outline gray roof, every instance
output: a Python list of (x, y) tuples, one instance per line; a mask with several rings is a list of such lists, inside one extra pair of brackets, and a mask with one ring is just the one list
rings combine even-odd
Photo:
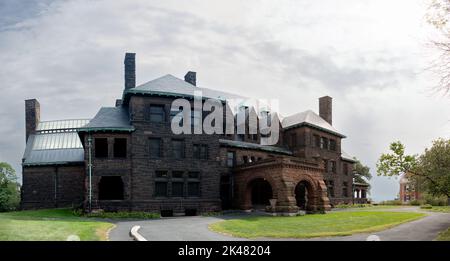
[(88, 124), (78, 130), (81, 131), (102, 131), (106, 130), (125, 131), (134, 131), (134, 127), (130, 123), (128, 110), (120, 106), (118, 107), (102, 107), (92, 120)]
[(148, 94), (164, 96), (183, 97), (189, 98), (194, 96), (194, 91), (202, 91), (202, 96), (205, 98), (212, 98), (220, 100), (231, 99), (244, 98), (243, 96), (215, 90), (206, 88), (198, 87), (191, 84), (170, 74), (166, 75), (148, 82), (130, 89), (126, 90), (125, 93), (140, 94)]
[(76, 163), (80, 163), (84, 162), (84, 149), (77, 133), (77, 129), (89, 121), (84, 119), (78, 120), (64, 120), (39, 122), (36, 133), (30, 135), (27, 141), (25, 152), (23, 158), (23, 166), (38, 165), (50, 165)]
[(356, 160), (351, 156), (347, 153), (345, 151), (341, 150), (341, 157), (342, 159), (347, 161), (356, 162)]
[(72, 130), (79, 128), (85, 125), (89, 122), (89, 119), (76, 119), (72, 120), (63, 120), (47, 121), (43, 121), (39, 123), (36, 129), (38, 131), (43, 132), (50, 131), (61, 130), (65, 131)]
[(346, 137), (338, 132), (335, 128), (322, 118), (313, 111), (312, 110), (308, 110), (303, 112), (299, 113), (283, 118), (281, 122), (283, 128), (288, 128), (300, 126), (304, 125), (309, 126), (315, 127), (322, 130), (333, 134), (342, 137)]
[(261, 145), (259, 144), (240, 141), (221, 139), (218, 140), (221, 145), (239, 148), (258, 150), (259, 150), (276, 153), (280, 153), (290, 155), (293, 153), (289, 150), (281, 147), (265, 145)]

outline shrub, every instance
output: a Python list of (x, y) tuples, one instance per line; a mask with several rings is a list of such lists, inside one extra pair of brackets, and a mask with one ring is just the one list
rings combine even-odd
[(221, 211), (211, 211), (209, 212), (204, 212), (200, 215), (205, 216), (219, 216), (223, 214)]
[(422, 200), (411, 200), (409, 204), (413, 206), (419, 206), (424, 204), (426, 203)]
[(74, 215), (81, 216), (81, 217), (98, 218), (105, 218), (114, 219), (118, 218), (118, 219), (122, 218), (127, 219), (125, 218), (140, 219), (151, 219), (160, 218), (160, 213), (148, 212), (126, 211), (109, 212), (99, 211), (100, 212), (83, 213), (83, 211), (79, 209), (73, 211)]
[(424, 204), (426, 205), (421, 205), (420, 208), (423, 209), (432, 209), (432, 205), (428, 204)]
[(372, 207), (372, 205), (370, 204), (339, 204), (334, 207), (336, 208), (357, 208)]
[(386, 200), (388, 201), (383, 201), (378, 204), (380, 205), (402, 205), (402, 202), (399, 200)]

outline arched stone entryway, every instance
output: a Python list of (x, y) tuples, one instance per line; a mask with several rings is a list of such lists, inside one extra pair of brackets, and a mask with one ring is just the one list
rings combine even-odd
[(316, 192), (313, 185), (309, 182), (305, 180), (301, 180), (303, 181), (298, 182), (296, 186), (294, 191), (295, 195), (296, 203), (300, 210), (313, 210), (315, 203), (315, 196)]
[(251, 199), (250, 201), (253, 209), (264, 209), (270, 204), (269, 200), (273, 198), (273, 194), (272, 187), (268, 181), (262, 178), (256, 178), (248, 183), (247, 189), (250, 191), (250, 195)]
[[(318, 164), (302, 162), (297, 159), (288, 156), (277, 158), (269, 158), (250, 165), (244, 165), (234, 169), (234, 207), (246, 210), (254, 209), (254, 203), (262, 203), (267, 204), (266, 210), (275, 213), (297, 213), (300, 207), (309, 212), (313, 212), (329, 210), (330, 206), (325, 184), (323, 180), (323, 170)], [(261, 193), (262, 184), (270, 184), (273, 200), (271, 203), (267, 203), (270, 193)], [(255, 187), (253, 198), (257, 198), (252, 200), (252, 188)], [(264, 196), (264, 201), (262, 201), (262, 196), (256, 196), (257, 193)], [(258, 185), (255, 180), (263, 180)]]

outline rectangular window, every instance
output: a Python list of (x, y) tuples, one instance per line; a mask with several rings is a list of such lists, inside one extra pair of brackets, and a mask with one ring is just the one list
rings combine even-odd
[(165, 121), (165, 112), (164, 105), (150, 105), (149, 114), (149, 121), (151, 122), (160, 123)]
[(235, 152), (227, 152), (227, 167), (234, 167), (235, 165)]
[(316, 135), (312, 136), (314, 137), (314, 143), (315, 147), (320, 147), (320, 145), (321, 141), (320, 136)]
[(127, 156), (127, 139), (125, 138), (115, 138), (114, 141), (114, 157), (117, 158), (126, 158)]
[(198, 182), (189, 182), (188, 185), (188, 196), (193, 197), (198, 197), (200, 194), (200, 183)]
[(248, 163), (249, 161), (248, 156), (243, 156), (243, 161), (244, 163)]
[(155, 177), (158, 178), (168, 178), (168, 172), (166, 171), (155, 171)]
[(172, 174), (172, 178), (183, 178), (183, 171), (173, 171)]
[(172, 154), (175, 159), (181, 159), (185, 157), (184, 148), (184, 141), (182, 140), (172, 140)]
[(348, 186), (347, 182), (343, 182), (343, 189), (342, 193), (343, 197), (348, 197), (348, 189), (347, 185)]
[(167, 182), (165, 181), (159, 181), (155, 182), (155, 196), (160, 197), (166, 197), (167, 195)]
[(107, 138), (95, 138), (95, 157), (98, 158), (107, 158), (108, 156), (108, 142)]
[(321, 137), (320, 140), (320, 148), (323, 149), (328, 149), (328, 139), (324, 137)]
[(208, 146), (204, 144), (194, 144), (193, 147), (193, 158), (200, 159), (207, 159), (208, 157)]
[(149, 141), (149, 153), (151, 158), (161, 158), (162, 154), (162, 148), (161, 150), (162, 140), (159, 138), (150, 138)]
[(334, 173), (336, 173), (336, 161), (331, 161), (331, 171)]
[(327, 182), (327, 186), (328, 194), (330, 197), (334, 197), (334, 182), (330, 180), (330, 181)]
[(184, 195), (184, 183), (182, 182), (172, 182), (172, 196), (175, 197), (183, 197)]
[(193, 171), (194, 172), (189, 172), (188, 174), (188, 178), (193, 179), (198, 179), (200, 175), (199, 175), (200, 173), (196, 171), (195, 172)]
[(329, 171), (329, 164), (328, 160), (323, 160), (325, 172), (328, 173)]
[(330, 140), (330, 150), (335, 151), (336, 151), (336, 141), (331, 139)]

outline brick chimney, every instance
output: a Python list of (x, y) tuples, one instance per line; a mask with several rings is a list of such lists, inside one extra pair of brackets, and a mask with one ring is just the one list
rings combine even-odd
[(40, 106), (39, 102), (35, 99), (28, 99), (30, 100), (25, 100), (25, 113), (26, 133), (26, 141), (27, 141), (30, 134), (33, 134), (36, 130), (40, 121)]
[(136, 86), (136, 82), (135, 63), (135, 53), (127, 53), (125, 54), (124, 65), (124, 69), (125, 73), (124, 77), (125, 81), (125, 90), (127, 90), (135, 87)]
[(196, 86), (196, 72), (190, 71), (188, 71), (186, 75), (184, 77), (185, 81), (195, 86)]
[(329, 96), (319, 97), (319, 113), (320, 117), (324, 119), (326, 121), (331, 125), (332, 125), (332, 97)]

